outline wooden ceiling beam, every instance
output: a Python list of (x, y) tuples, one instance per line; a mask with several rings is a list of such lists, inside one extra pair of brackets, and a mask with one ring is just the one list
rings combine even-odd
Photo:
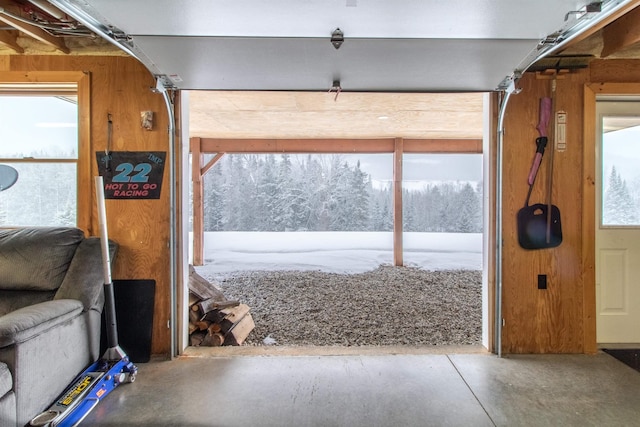
[[(235, 139), (197, 138), (191, 137), (192, 144), (198, 140), (200, 144), (199, 151), (203, 153), (308, 153), (323, 154), (342, 153), (346, 154), (357, 153), (375, 154), (380, 153), (394, 153), (396, 139), (392, 138), (368, 139)], [(411, 139), (403, 139), (404, 153), (482, 153), (482, 139)]]
[(592, 26), (582, 33), (571, 42), (570, 46), (574, 46), (584, 40), (592, 36), (609, 24), (614, 22), (629, 12), (636, 8), (640, 5), (640, 0), (634, 0), (621, 8), (596, 25)]
[(605, 27), (602, 32), (603, 44), (603, 48), (600, 57), (605, 58), (619, 51), (636, 43), (640, 42), (640, 6), (636, 8)]
[(404, 138), (403, 153), (425, 153), (434, 154), (438, 153), (479, 154), (483, 153), (483, 140), (471, 138), (457, 139), (424, 139)]
[(24, 49), (17, 43), (17, 31), (0, 31), (0, 44), (1, 44), (13, 50), (17, 53), (24, 53)]
[(354, 153), (358, 152), (365, 153), (393, 153), (394, 138), (376, 139), (263, 139), (231, 139), (201, 138), (201, 152), (206, 153), (308, 153)]
[[(70, 53), (69, 48), (64, 43), (63, 39), (52, 35), (38, 26), (26, 23), (0, 12), (0, 22), (3, 22), (24, 33), (66, 54)], [(1, 6), (5, 2), (0, 2)]]

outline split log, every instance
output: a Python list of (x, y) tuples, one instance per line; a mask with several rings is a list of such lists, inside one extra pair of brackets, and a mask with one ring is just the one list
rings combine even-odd
[(188, 304), (190, 307), (199, 302), (200, 300), (200, 298), (192, 292), (189, 292), (188, 296), (188, 300), (189, 300)]
[(189, 326), (190, 342), (192, 346), (206, 346), (241, 345), (255, 327), (255, 323), (249, 313), (250, 307), (237, 301), (229, 301), (217, 285), (206, 280), (196, 272), (194, 267), (190, 264), (189, 289)]
[(204, 338), (201, 344), (203, 346), (208, 346), (215, 347), (220, 346), (224, 343), (225, 339), (225, 337), (220, 333), (215, 333), (211, 334), (207, 333)]
[(191, 310), (189, 310), (189, 321), (194, 323), (199, 321), (202, 319), (202, 315), (199, 311), (199, 308), (196, 306), (195, 305), (196, 309), (194, 312), (193, 307), (193, 305)]
[(216, 333), (221, 332), (221, 327), (220, 325), (216, 323), (212, 323), (208, 328), (209, 333), (212, 334)]
[(203, 332), (195, 332), (190, 335), (190, 342), (191, 346), (200, 346), (202, 342), (207, 334)]
[(223, 301), (217, 300), (213, 298), (208, 299), (204, 300), (198, 302), (197, 305), (202, 313), (207, 313), (213, 310), (227, 308), (237, 306), (241, 303), (238, 301)]
[(237, 323), (251, 310), (248, 305), (242, 303), (237, 306), (218, 310), (214, 310), (206, 313), (203, 319), (220, 325), (222, 332), (226, 334)]
[(224, 345), (236, 345), (234, 346), (242, 345), (244, 341), (248, 336), (251, 331), (255, 328), (255, 324), (250, 313), (247, 313), (240, 321), (236, 323), (233, 327), (225, 336)]
[(199, 330), (197, 326), (194, 323), (190, 322), (189, 323), (188, 327), (189, 331), (189, 334), (191, 334), (196, 331)]
[(196, 295), (197, 299), (204, 300), (212, 298), (218, 301), (225, 301), (227, 300), (219, 287), (215, 284), (210, 282), (197, 273), (193, 265), (189, 265), (189, 291)]
[(207, 320), (203, 320), (201, 321), (195, 322), (195, 326), (200, 330), (202, 331), (207, 330), (211, 325), (213, 323)]
[(240, 321), (245, 315), (249, 313), (250, 309), (248, 305), (244, 304), (240, 304), (235, 307), (226, 308), (219, 311), (226, 314), (225, 319), (228, 320), (234, 324)]

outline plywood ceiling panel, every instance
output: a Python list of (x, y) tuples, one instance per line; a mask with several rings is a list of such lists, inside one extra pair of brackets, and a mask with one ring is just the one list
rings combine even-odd
[(189, 136), (217, 138), (371, 138), (394, 137), (417, 138), (483, 138), (482, 117), (483, 93), (433, 94), (401, 93), (340, 93), (335, 101), (335, 93), (319, 92), (258, 92), (236, 91), (189, 91)]

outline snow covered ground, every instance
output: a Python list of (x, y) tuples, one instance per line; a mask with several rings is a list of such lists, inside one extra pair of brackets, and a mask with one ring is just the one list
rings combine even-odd
[[(285, 270), (307, 271), (311, 270), (340, 273), (360, 273), (372, 270), (383, 264), (391, 265), (393, 261), (393, 236), (391, 232), (206, 232), (205, 237), (205, 271), (211, 274), (223, 274), (235, 271), (254, 270), (268, 271)], [(403, 236), (405, 265), (431, 270), (459, 269), (478, 270), (482, 269), (482, 233), (414, 233), (406, 232)]]

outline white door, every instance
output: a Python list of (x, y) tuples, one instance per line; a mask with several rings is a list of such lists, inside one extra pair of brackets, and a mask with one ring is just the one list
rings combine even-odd
[(597, 340), (601, 347), (606, 344), (640, 344), (640, 103), (637, 99), (616, 97), (597, 99), (597, 143), (596, 160), (597, 174), (596, 207), (596, 280)]

